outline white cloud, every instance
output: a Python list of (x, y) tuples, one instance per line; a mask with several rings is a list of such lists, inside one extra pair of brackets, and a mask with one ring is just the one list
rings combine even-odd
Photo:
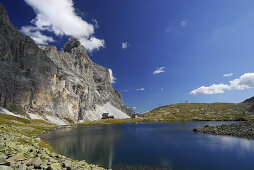
[(36, 27), (31, 26), (27, 26), (25, 27), (21, 27), (21, 32), (28, 36), (30, 36), (33, 40), (39, 44), (44, 45), (48, 45), (49, 42), (54, 42), (54, 39), (51, 37), (44, 35), (39, 31), (38, 31)]
[(165, 89), (163, 88), (159, 89), (162, 91)]
[(224, 93), (224, 90), (230, 90), (230, 87), (228, 85), (222, 84), (213, 84), (213, 85), (206, 87), (207, 86), (202, 86), (195, 90), (191, 91), (191, 94), (195, 95), (198, 94), (213, 94)]
[(97, 30), (99, 27), (99, 25), (97, 20), (96, 19), (92, 19), (92, 21), (94, 22), (94, 26)]
[(197, 89), (194, 90), (189, 93), (194, 95), (199, 94), (213, 94), (224, 93), (226, 89), (227, 90), (242, 90), (250, 88), (254, 88), (254, 73), (246, 73), (241, 76), (240, 77), (240, 78), (229, 81), (229, 84), (214, 84), (210, 86), (206, 87), (207, 86), (202, 86)]
[(112, 84), (115, 83), (116, 83), (117, 77), (116, 79), (113, 75), (113, 73), (111, 69), (107, 69), (109, 70), (110, 78)]
[(123, 92), (128, 92), (128, 90), (123, 90)]
[[(75, 13), (74, 5), (72, 0), (25, 0), (25, 2), (33, 8), (37, 16), (31, 22), (34, 26), (25, 26), (21, 28), (22, 32), (27, 35), (33, 35), (33, 32), (36, 32), (41, 35), (43, 31), (53, 32), (56, 36), (68, 36), (73, 37), (78, 39), (85, 48), (90, 51), (104, 47), (105, 41), (98, 39), (93, 36), (94, 32), (94, 26), (85, 21), (79, 16)], [(46, 39), (42, 36), (31, 36), (39, 44), (45, 44), (52, 41), (52, 39)]]
[(122, 49), (125, 49), (129, 47), (129, 43), (127, 42), (123, 42), (122, 45)]
[(135, 110), (137, 108), (135, 107), (131, 107)]
[(165, 70), (165, 67), (160, 67), (156, 69), (153, 73), (155, 76), (155, 74), (159, 74), (165, 72), (164, 68)]
[(102, 46), (103, 48), (105, 44), (104, 40), (101, 40), (96, 38), (92, 36), (93, 37), (88, 38), (90, 39), (82, 38), (78, 38), (78, 39), (81, 43), (86, 49), (86, 50), (91, 51), (96, 50), (94, 49), (99, 50)]
[(136, 91), (144, 91), (146, 89), (143, 88), (139, 88), (141, 89), (136, 89)]
[(180, 24), (183, 28), (184, 27), (187, 25), (188, 21), (189, 20), (184, 20), (180, 22)]
[(229, 77), (233, 75), (233, 73), (229, 73), (227, 74), (223, 74), (223, 77)]

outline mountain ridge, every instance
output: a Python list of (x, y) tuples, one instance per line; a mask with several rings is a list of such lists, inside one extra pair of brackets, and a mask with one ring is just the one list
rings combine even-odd
[(254, 112), (253, 105), (254, 103), (253, 98), (247, 99), (243, 102), (239, 103), (181, 103), (163, 106), (154, 109), (142, 115), (143, 118), (153, 120), (184, 120), (188, 121), (201, 120), (208, 120), (206, 121), (213, 120), (226, 120), (232, 121), (245, 120), (254, 120)]
[(64, 46), (62, 51), (58, 51), (56, 47), (52, 45), (46, 46), (38, 46), (30, 37), (22, 35), (10, 21), (4, 6), (0, 2), (0, 72), (0, 106), (15, 112), (22, 110), (23, 112), (38, 113), (45, 115), (53, 115), (60, 118), (69, 118), (75, 121), (84, 120), (93, 120), (100, 119), (103, 112), (108, 112), (118, 118), (126, 118), (135, 113), (134, 111), (124, 105), (121, 94), (117, 90), (113, 89), (110, 78), (110, 74), (108, 69), (93, 62), (89, 57), (84, 47), (75, 39), (71, 38)]

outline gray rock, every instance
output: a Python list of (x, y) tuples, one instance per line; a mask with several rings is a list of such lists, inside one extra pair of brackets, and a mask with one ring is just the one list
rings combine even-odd
[(7, 158), (6, 157), (6, 155), (2, 153), (0, 153), (0, 160), (3, 159)]
[(17, 154), (12, 157), (8, 158), (8, 160), (18, 161), (22, 161), (28, 159), (26, 158), (21, 154)]
[(32, 167), (39, 169), (37, 168), (41, 168), (42, 163), (43, 163), (39, 157), (35, 158), (26, 163), (27, 166), (34, 166)]
[(26, 170), (26, 165), (22, 164), (18, 166), (17, 169), (18, 170)]
[(3, 165), (10, 166), (10, 162), (6, 159), (2, 157), (1, 159), (0, 157), (0, 165)]
[(245, 138), (254, 139), (254, 121), (252, 120), (250, 121), (244, 121), (239, 123), (225, 124), (213, 126), (206, 126), (199, 128), (194, 128), (193, 131), (196, 132), (201, 132), (210, 134), (221, 135), (227, 135), (241, 137)]
[(38, 47), (31, 38), (23, 35), (13, 26), (9, 19), (6, 11), (2, 4), (0, 4), (0, 93), (0, 106), (4, 107), (14, 112), (26, 115), (26, 111), (47, 114), (52, 114), (61, 118), (69, 118), (76, 121), (81, 119), (88, 120), (92, 118), (85, 113), (88, 111), (94, 110), (97, 105), (103, 105), (109, 102), (115, 107), (130, 115), (134, 113), (131, 109), (129, 109), (124, 105), (121, 94), (112, 87), (110, 79), (110, 74), (108, 69), (93, 62), (89, 57), (84, 47), (75, 39), (70, 39), (64, 46), (63, 51), (58, 51), (55, 46), (46, 46)]
[(0, 170), (12, 170), (14, 169), (8, 166), (0, 165)]

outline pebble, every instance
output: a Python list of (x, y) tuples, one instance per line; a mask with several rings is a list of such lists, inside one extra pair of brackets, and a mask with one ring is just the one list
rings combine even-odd
[[(30, 170), (37, 169), (52, 170), (65, 169), (69, 170), (76, 169), (91, 169), (91, 167), (95, 167), (93, 169), (99, 170), (104, 169), (94, 165), (90, 165), (84, 161), (76, 161), (61, 155), (51, 152), (46, 148), (38, 147), (41, 140), (40, 138), (28, 137), (20, 134), (9, 132), (8, 133), (0, 129), (0, 170), (7, 170), (11, 169), (20, 170)], [(20, 141), (24, 141), (22, 144), (17, 141), (23, 140)], [(5, 127), (8, 128), (10, 127)]]
[(250, 121), (245, 121), (237, 123), (228, 124), (224, 124), (215, 126), (211, 126), (205, 125), (204, 127), (198, 128), (194, 128), (193, 131), (196, 132), (201, 132), (210, 134), (221, 135), (227, 135), (239, 137), (251, 139), (254, 139), (254, 121), (252, 120)]

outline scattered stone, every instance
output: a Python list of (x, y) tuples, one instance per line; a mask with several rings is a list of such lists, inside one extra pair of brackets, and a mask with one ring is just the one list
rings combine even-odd
[(9, 160), (10, 159), (14, 161), (23, 161), (27, 159), (28, 158), (26, 158), (21, 154), (17, 154), (12, 157), (7, 160)]
[(14, 169), (8, 166), (0, 165), (0, 170), (12, 170)]
[(254, 122), (253, 120), (251, 121), (244, 121), (239, 123), (225, 124), (214, 126), (209, 126), (207, 125), (203, 127), (199, 128), (194, 128), (193, 131), (196, 132), (201, 132), (210, 134), (221, 135), (228, 135), (232, 136), (241, 137), (245, 138), (254, 139)]
[(26, 163), (27, 166), (34, 166), (34, 168), (39, 168), (37, 169), (41, 168), (42, 161), (41, 160), (38, 156), (37, 158), (35, 158)]
[(18, 170), (26, 170), (26, 165), (22, 164), (18, 166), (17, 169)]
[(8, 160), (4, 158), (0, 158), (0, 165), (3, 165), (10, 166), (10, 162)]

